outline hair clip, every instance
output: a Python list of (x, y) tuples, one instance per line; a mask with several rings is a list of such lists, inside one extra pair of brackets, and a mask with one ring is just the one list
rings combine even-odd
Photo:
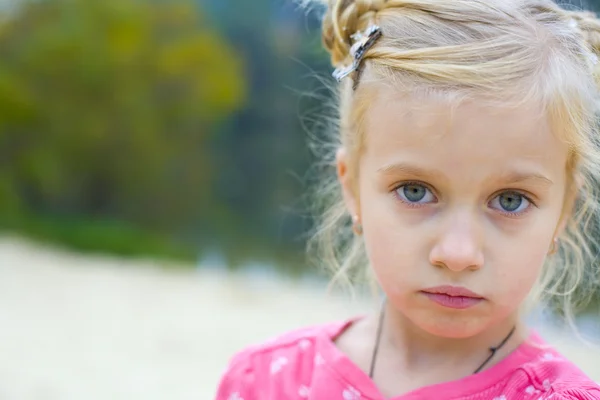
[(353, 58), (353, 62), (348, 66), (336, 68), (332, 75), (339, 83), (344, 78), (359, 68), (365, 53), (369, 50), (382, 35), (380, 27), (376, 25), (371, 25), (363, 32), (357, 32), (350, 37), (355, 41), (350, 50), (350, 54)]

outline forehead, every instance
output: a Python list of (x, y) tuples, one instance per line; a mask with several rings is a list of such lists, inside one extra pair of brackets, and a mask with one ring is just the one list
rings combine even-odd
[(519, 107), (493, 106), (488, 102), (471, 100), (455, 103), (445, 99), (430, 97), (408, 98), (384, 89), (377, 94), (365, 116), (364, 157), (372, 155), (376, 163), (386, 163), (399, 158), (437, 164), (441, 168), (477, 167), (476, 171), (485, 172), (485, 166), (497, 168), (513, 163), (534, 163), (555, 173), (564, 172), (569, 147), (554, 134), (543, 111), (534, 104), (524, 104)]

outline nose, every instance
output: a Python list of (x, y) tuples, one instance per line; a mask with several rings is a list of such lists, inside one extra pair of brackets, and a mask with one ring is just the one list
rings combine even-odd
[(459, 272), (465, 270), (476, 270), (482, 267), (484, 262), (483, 248), (483, 236), (482, 223), (474, 212), (470, 212), (466, 211), (453, 213), (446, 218), (441, 225), (440, 230), (431, 249), (430, 256), (430, 263), (435, 266), (445, 267), (452, 271)]

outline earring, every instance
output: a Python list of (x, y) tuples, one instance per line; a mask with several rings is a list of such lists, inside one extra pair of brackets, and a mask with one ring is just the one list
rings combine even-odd
[(363, 231), (363, 228), (359, 218), (356, 214), (352, 219), (352, 228), (353, 232), (357, 235), (362, 235)]
[(551, 244), (551, 246), (548, 252), (548, 255), (552, 255), (556, 254), (556, 253), (558, 249), (558, 238), (554, 238)]

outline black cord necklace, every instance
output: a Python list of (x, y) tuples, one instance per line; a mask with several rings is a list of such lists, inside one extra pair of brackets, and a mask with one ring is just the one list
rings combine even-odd
[[(377, 356), (380, 345), (385, 314), (385, 305), (386, 303), (384, 299), (380, 310), (375, 343), (371, 359), (369, 374), (369, 378), (373, 379)], [(516, 326), (514, 326), (505, 338), (496, 346), (489, 348), (490, 353), (486, 360), (472, 373), (475, 374), (481, 371), (492, 359), (496, 355), (497, 351), (501, 349), (508, 341), (512, 336), (516, 330)]]

